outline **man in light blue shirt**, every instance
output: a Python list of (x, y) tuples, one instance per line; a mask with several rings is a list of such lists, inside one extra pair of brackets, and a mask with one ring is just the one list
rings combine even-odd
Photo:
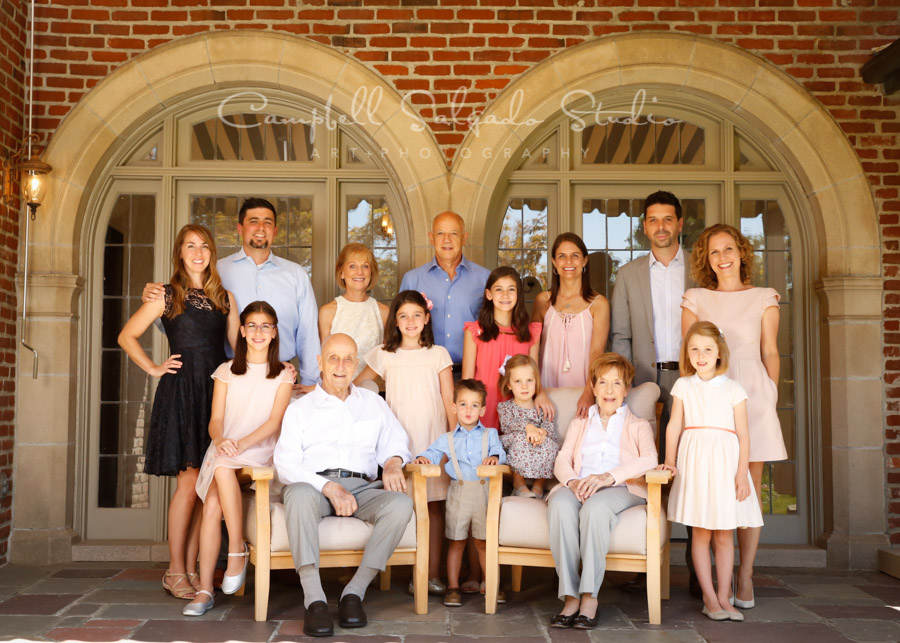
[(490, 273), (487, 269), (464, 258), (462, 250), (467, 238), (464, 221), (458, 214), (447, 211), (435, 217), (429, 237), (435, 251), (434, 259), (423, 265), (407, 272), (402, 279), (400, 290), (413, 290), (421, 292), (434, 304), (431, 313), (435, 342), (448, 350), (457, 370), (462, 361), (464, 333), (464, 323), (476, 320), (482, 301), (486, 282)]
[[(307, 393), (314, 388), (319, 376), (316, 358), (320, 351), (317, 326), (318, 310), (315, 297), (308, 274), (299, 264), (277, 256), (270, 250), (277, 231), (275, 207), (267, 200), (259, 198), (249, 198), (242, 204), (238, 217), (238, 232), (242, 240), (242, 248), (238, 252), (218, 260), (216, 265), (224, 287), (233, 293), (240, 311), (252, 301), (267, 301), (275, 310), (278, 317), (280, 352), (280, 360), (289, 361), (296, 355), (300, 365), (298, 383), (294, 389)], [(149, 301), (164, 297), (163, 284), (148, 284), (144, 291), (143, 301)]]

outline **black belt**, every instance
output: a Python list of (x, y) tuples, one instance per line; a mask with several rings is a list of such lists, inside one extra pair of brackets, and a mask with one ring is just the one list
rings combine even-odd
[(679, 370), (679, 362), (673, 361), (668, 362), (658, 362), (656, 365), (657, 370)]
[(344, 469), (337, 468), (335, 469), (329, 469), (317, 472), (317, 475), (329, 477), (346, 478), (361, 478), (366, 479), (367, 477), (365, 474)]

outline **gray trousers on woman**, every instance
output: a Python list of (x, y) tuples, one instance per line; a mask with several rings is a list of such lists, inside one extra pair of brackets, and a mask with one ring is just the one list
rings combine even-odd
[[(606, 556), (609, 549), (611, 532), (618, 522), (618, 514), (633, 506), (645, 504), (645, 500), (630, 493), (625, 486), (601, 489), (582, 504), (569, 488), (561, 488), (550, 496), (548, 507), (548, 516), (550, 535), (550, 546), (559, 580), (558, 595), (560, 599), (570, 596), (579, 598), (583, 594), (588, 593), (596, 597), (602, 583), (606, 569)], [(579, 576), (579, 562), (582, 566)]]
[[(365, 547), (361, 566), (384, 570), (387, 562), (403, 535), (413, 512), (413, 502), (407, 494), (385, 490), (381, 481), (372, 482), (359, 478), (345, 478), (329, 477), (329, 480), (342, 486), (356, 498), (358, 507), (352, 516), (374, 525), (374, 529)], [(335, 515), (333, 506), (325, 496), (308, 483), (295, 483), (283, 488), (286, 525), (294, 563), (297, 569), (308, 564), (319, 566), (319, 540), (318, 525), (322, 518)]]

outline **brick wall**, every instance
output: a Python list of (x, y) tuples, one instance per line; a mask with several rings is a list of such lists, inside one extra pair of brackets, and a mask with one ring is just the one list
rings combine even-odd
[[(14, 423), (15, 414), (16, 296), (14, 281), (18, 257), (19, 205), (17, 197), (14, 201), (0, 203), (0, 475), (12, 483)], [(20, 0), (0, 0), (0, 153), (6, 158), (22, 142), (23, 108), (23, 60), (26, 19)], [(0, 501), (0, 566), (8, 560), (8, 542), (11, 526), (12, 496), (8, 495)]]
[[(266, 29), (296, 34), (344, 51), (381, 73), (401, 92), (419, 89), (433, 92), (437, 104), (418, 103), (421, 114), (430, 123), (449, 162), (465, 136), (465, 126), (437, 122), (437, 116), (463, 117), (484, 107), (516, 77), (557, 51), (600, 36), (637, 31), (687, 32), (731, 43), (762, 57), (794, 77), (831, 112), (858, 153), (873, 190), (881, 218), (886, 283), (885, 308), (886, 461), (888, 466), (891, 540), (900, 545), (900, 225), (900, 98), (884, 98), (878, 88), (862, 84), (858, 69), (870, 57), (872, 48), (891, 42), (900, 35), (900, 0), (309, 0), (39, 0), (37, 125), (50, 134), (82, 95), (122, 63), (162, 43), (191, 34), (218, 29)], [(465, 102), (452, 104), (457, 89), (466, 89)]]

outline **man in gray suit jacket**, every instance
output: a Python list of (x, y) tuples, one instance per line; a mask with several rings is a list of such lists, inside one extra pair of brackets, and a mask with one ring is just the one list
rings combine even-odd
[(689, 259), (678, 242), (683, 226), (682, 209), (679, 200), (669, 192), (657, 191), (645, 199), (643, 229), (651, 244), (651, 253), (628, 263), (618, 269), (611, 302), (611, 349), (629, 358), (636, 368), (634, 386), (647, 382), (655, 382), (660, 386), (663, 411), (658, 429), (661, 461), (665, 458), (665, 429), (670, 415), (672, 400), (669, 392), (679, 376), (678, 362), (681, 343), (681, 301), (685, 289), (691, 286)]
[[(643, 229), (651, 244), (651, 253), (628, 263), (618, 269), (611, 302), (611, 349), (629, 358), (636, 368), (634, 386), (647, 382), (656, 382), (660, 388), (663, 408), (658, 429), (660, 461), (665, 459), (665, 433), (672, 406), (671, 389), (679, 375), (679, 358), (681, 343), (681, 301), (685, 289), (694, 286), (690, 276), (690, 258), (679, 244), (679, 236), (683, 227), (682, 209), (679, 200), (671, 192), (657, 191), (645, 199)], [(689, 537), (688, 558), (692, 593), (699, 589), (691, 564)]]

